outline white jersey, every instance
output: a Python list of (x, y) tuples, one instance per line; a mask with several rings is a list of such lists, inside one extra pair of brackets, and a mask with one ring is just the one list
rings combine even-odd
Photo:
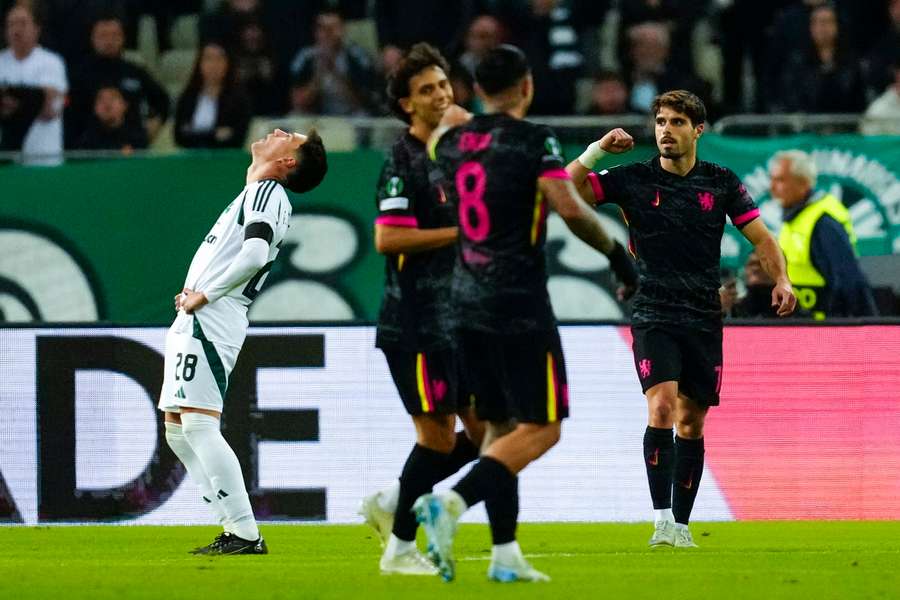
[(283, 187), (276, 180), (268, 179), (248, 184), (225, 209), (210, 231), (193, 257), (184, 286), (191, 290), (202, 291), (224, 274), (239, 252), (245, 238), (244, 233), (245, 227), (253, 223), (267, 223), (273, 231), (273, 237), (269, 245), (268, 263), (247, 282), (236, 287), (217, 300), (201, 308), (195, 313), (208, 339), (213, 342), (238, 348), (242, 346), (248, 325), (247, 312), (249, 305), (259, 292), (276, 257), (288, 228), (292, 210), (291, 204)]
[(24, 163), (29, 164), (54, 165), (62, 161), (63, 137), (62, 109), (64, 102), (64, 96), (68, 91), (65, 64), (58, 54), (40, 47), (35, 47), (28, 56), (21, 60), (17, 59), (10, 48), (0, 52), (0, 85), (51, 88), (62, 94), (57, 100), (58, 115), (50, 120), (35, 119), (24, 139), (22, 148)]

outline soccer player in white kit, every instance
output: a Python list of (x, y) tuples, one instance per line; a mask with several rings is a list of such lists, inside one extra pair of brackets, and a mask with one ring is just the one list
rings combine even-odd
[(158, 407), (165, 412), (166, 440), (185, 467), (225, 530), (211, 544), (193, 550), (198, 554), (264, 554), (269, 553), (255, 521), (238, 459), (220, 432), (220, 419), (229, 378), (246, 335), (248, 307), (259, 292), (288, 228), (292, 210), (285, 188), (301, 194), (318, 186), (328, 168), (322, 139), (312, 130), (307, 136), (277, 130), (251, 145), (252, 162), (247, 171), (246, 186), (224, 210), (195, 253), (182, 291), (175, 296), (176, 318), (166, 337), (165, 375)]

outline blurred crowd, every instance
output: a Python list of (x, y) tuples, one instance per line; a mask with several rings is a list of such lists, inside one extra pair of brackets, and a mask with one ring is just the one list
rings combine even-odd
[[(180, 0), (2, 0), (6, 48), (0, 54), (0, 148), (46, 156), (62, 148), (131, 150), (148, 147), (168, 122), (177, 144), (183, 147), (238, 147), (244, 143), (251, 117), (292, 115), (387, 116), (383, 84), (405, 48), (424, 39), (451, 58), (451, 78), (458, 102), (476, 112), (480, 109), (472, 84), (474, 69), (487, 50), (501, 43), (514, 43), (527, 52), (537, 87), (533, 115), (605, 115), (646, 114), (656, 93), (673, 88), (690, 89), (706, 101), (712, 121), (726, 114), (783, 112), (864, 113), (884, 120), (865, 133), (900, 132), (900, 0)], [(155, 26), (154, 57), (141, 50), (139, 26), (150, 15)]]

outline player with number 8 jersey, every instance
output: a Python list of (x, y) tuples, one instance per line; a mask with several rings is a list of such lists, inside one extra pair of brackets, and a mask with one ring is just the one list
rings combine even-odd
[(248, 307), (260, 290), (289, 227), (292, 207), (284, 188), (303, 193), (315, 187), (323, 179), (327, 166), (322, 139), (312, 130), (308, 136), (277, 130), (251, 146), (252, 160), (243, 190), (224, 210), (195, 253), (182, 291), (174, 297), (177, 316), (166, 336), (164, 378), (158, 408), (165, 412), (166, 441), (189, 473), (224, 530), (211, 544), (195, 549), (198, 554), (265, 554), (268, 550), (257, 528), (237, 457), (221, 435), (219, 422), (228, 386), (228, 380), (246, 336)]
[(610, 258), (610, 264), (625, 284), (636, 284), (636, 272), (623, 247), (608, 236), (595, 213), (579, 196), (567, 173), (559, 144), (551, 128), (523, 121), (533, 96), (533, 81), (527, 60), (520, 49), (504, 45), (490, 51), (476, 69), (476, 83), (488, 113), (460, 125), (449, 110), (430, 142), (431, 155), (436, 161), (457, 210), (460, 231), (451, 296), (451, 306), (466, 388), (472, 392), (478, 417), (488, 422), (480, 461), (447, 493), (422, 495), (414, 505), (443, 578), (453, 579), (452, 541), (457, 518), (472, 505), (484, 500), (494, 544), (488, 576), (495, 581), (541, 581), (549, 578), (527, 564), (515, 537), (518, 509), (518, 473), (557, 443), (561, 434), (561, 420), (568, 416), (569, 401), (563, 353), (548, 292), (544, 250), (547, 214), (551, 206), (578, 237)]

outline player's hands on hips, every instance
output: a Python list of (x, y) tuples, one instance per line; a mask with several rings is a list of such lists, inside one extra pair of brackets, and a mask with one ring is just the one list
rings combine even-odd
[(182, 303), (189, 293), (194, 291), (188, 288), (183, 288), (183, 290), (174, 296), (174, 307), (176, 312), (182, 310)]
[(181, 302), (181, 307), (187, 314), (191, 314), (197, 310), (208, 304), (208, 300), (204, 293), (191, 291), (186, 294), (186, 295)]
[(621, 128), (617, 128), (610, 131), (602, 137), (599, 141), (600, 148), (606, 152), (616, 154), (623, 153), (631, 150), (634, 146), (634, 141), (631, 135)]
[(777, 282), (772, 292), (772, 306), (777, 308), (777, 315), (780, 317), (788, 316), (793, 312), (796, 306), (796, 298), (793, 292), (790, 281), (782, 280)]

